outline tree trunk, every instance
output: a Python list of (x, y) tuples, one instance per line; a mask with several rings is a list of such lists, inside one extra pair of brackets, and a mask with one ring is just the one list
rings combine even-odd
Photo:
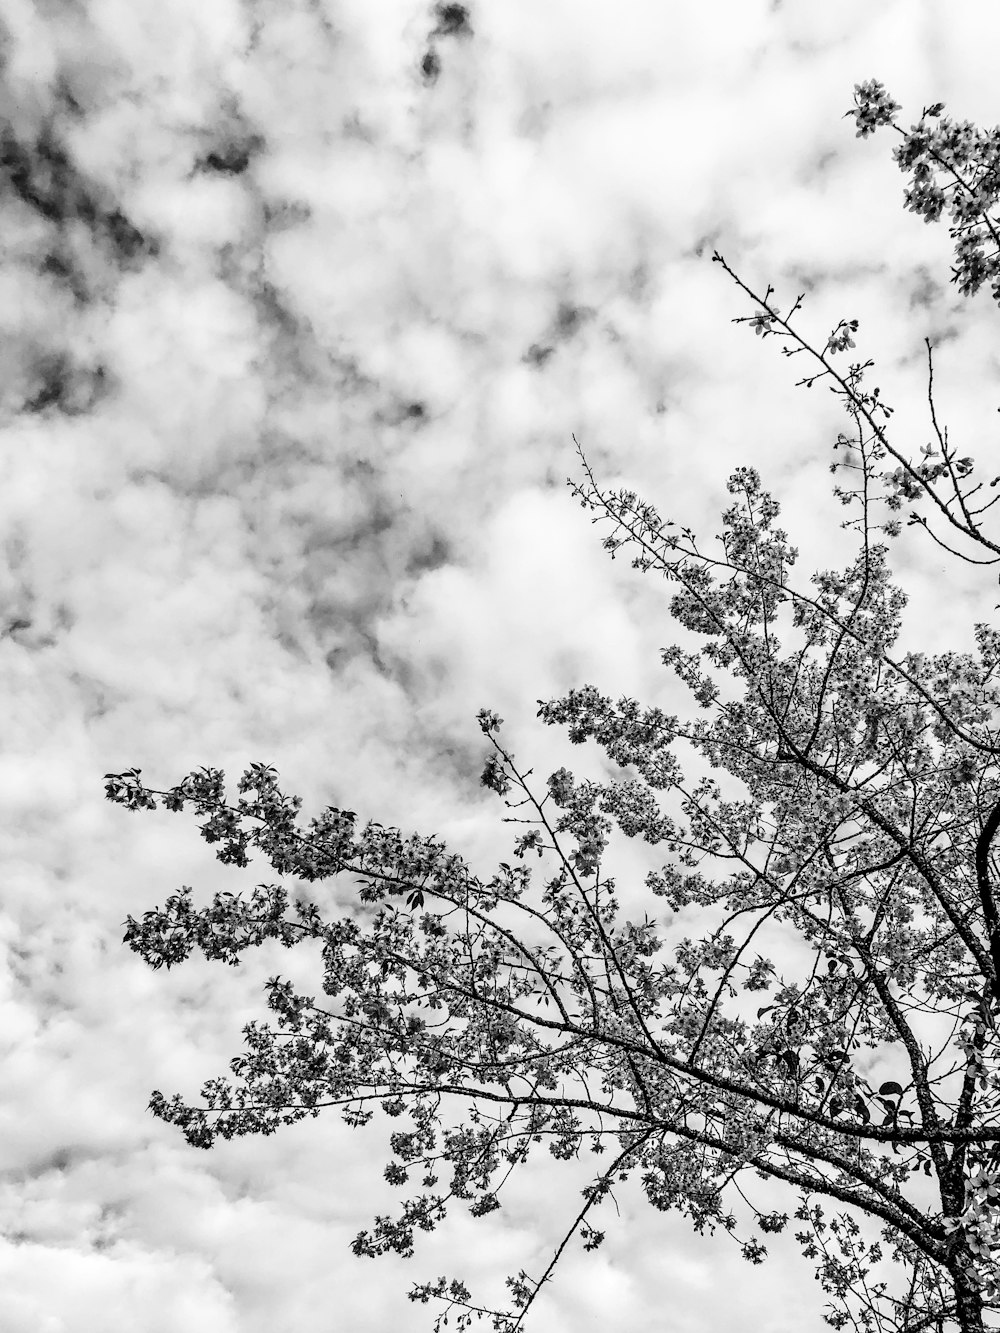
[(979, 1289), (969, 1275), (968, 1269), (964, 1265), (969, 1263), (969, 1255), (960, 1251), (956, 1258), (955, 1267), (950, 1266), (956, 1298), (956, 1317), (961, 1333), (983, 1333), (983, 1305)]

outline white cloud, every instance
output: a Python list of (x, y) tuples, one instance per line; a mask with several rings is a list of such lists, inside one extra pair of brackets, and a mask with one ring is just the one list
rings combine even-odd
[[(803, 573), (848, 558), (825, 470), (839, 421), (831, 396), (792, 388), (797, 366), (728, 321), (749, 308), (709, 256), (716, 245), (752, 281), (789, 299), (808, 288), (805, 322), (823, 333), (842, 315), (857, 314), (904, 441), (925, 435), (923, 336), (940, 334), (941, 395), (956, 436), (988, 462), (995, 409), (990, 300), (963, 302), (948, 284), (948, 235), (905, 214), (888, 137), (859, 141), (843, 116), (857, 80), (880, 77), (914, 119), (922, 102), (945, 99), (952, 114), (993, 123), (995, 6), (722, 3), (694, 6), (512, 3), (472, 7), (472, 37), (434, 39), (442, 70), (431, 88), (419, 73), (431, 25), (426, 5), (295, 0), (251, 18), (236, 5), (91, 2), (73, 18), (8, 4), (10, 115), (35, 191), (5, 192), (0, 273), (3, 595), (0, 841), (5, 864), (0, 1122), (8, 1241), (0, 1252), (0, 1324), (6, 1329), (241, 1333), (319, 1327), (332, 1315), (358, 1333), (432, 1322), (404, 1298), (410, 1281), (463, 1266), (481, 1283), (545, 1257), (571, 1193), (560, 1164), (544, 1162), (498, 1219), (457, 1219), (421, 1244), (416, 1261), (354, 1261), (348, 1246), (383, 1197), (381, 1139), (328, 1119), (199, 1155), (146, 1113), (149, 1090), (194, 1092), (238, 1050), (242, 1023), (262, 1013), (261, 984), (275, 969), (316, 990), (317, 961), (274, 950), (235, 972), (199, 962), (154, 975), (121, 946), (122, 923), (188, 882), (204, 897), (270, 878), (259, 862), (243, 873), (216, 864), (188, 816), (129, 814), (104, 802), (101, 775), (136, 762), (154, 783), (176, 782), (192, 767), (272, 761), (314, 814), (328, 801), (448, 839), (484, 866), (510, 846), (499, 805), (477, 785), (485, 746), (472, 714), (493, 705), (535, 771), (598, 760), (535, 721), (535, 700), (584, 682), (678, 708), (657, 652), (676, 636), (663, 584), (611, 561), (562, 480), (577, 471), (574, 431), (603, 484), (627, 486), (710, 538), (730, 469), (752, 461), (781, 500)], [(550, 1328), (717, 1329), (732, 1317), (768, 1333), (820, 1329), (818, 1290), (803, 1260), (779, 1245), (761, 1270), (632, 1197), (598, 1256), (568, 1254), (538, 1320)], [(898, 549), (917, 632), (952, 641), (993, 612), (993, 577), (952, 568), (943, 598), (936, 551), (915, 541)], [(648, 851), (623, 849), (623, 896), (632, 896)], [(334, 911), (346, 888), (327, 883), (314, 891)]]

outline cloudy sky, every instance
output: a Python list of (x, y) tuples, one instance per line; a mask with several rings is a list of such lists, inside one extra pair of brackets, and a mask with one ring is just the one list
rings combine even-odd
[[(104, 801), (102, 774), (135, 764), (160, 787), (207, 763), (236, 777), (250, 761), (271, 762), (312, 814), (331, 803), (445, 839), (484, 872), (510, 847), (496, 801), (477, 784), (484, 751), (474, 712), (495, 707), (514, 751), (540, 773), (587, 758), (535, 719), (536, 702), (587, 682), (652, 703), (677, 703), (658, 650), (675, 639), (665, 587), (611, 562), (564, 480), (579, 473), (574, 432), (603, 483), (633, 485), (665, 515), (711, 535), (733, 467), (753, 463), (779, 498), (803, 571), (851, 558), (826, 468), (840, 421), (832, 395), (793, 388), (796, 366), (730, 320), (751, 310), (709, 255), (717, 246), (750, 284), (807, 296), (803, 324), (823, 337), (840, 317), (860, 319), (859, 352), (875, 356), (899, 441), (925, 442), (923, 337), (939, 340), (940, 407), (964, 451), (984, 460), (997, 448), (995, 306), (950, 287), (947, 232), (906, 214), (888, 132), (862, 142), (844, 115), (858, 80), (882, 79), (912, 121), (933, 100), (980, 125), (996, 123), (999, 17), (992, 0), (716, 0), (477, 0), (467, 33), (435, 35), (432, 5), (403, 0), (5, 0), (0, 27), (4, 175), (0, 176), (0, 535), (2, 539), (0, 1021), (0, 1326), (11, 1333), (301, 1333), (431, 1328), (432, 1310), (405, 1300), (410, 1282), (461, 1271), (475, 1288), (506, 1272), (543, 1267), (578, 1186), (556, 1162), (516, 1181), (503, 1213), (422, 1237), (414, 1260), (354, 1260), (349, 1242), (386, 1200), (382, 1131), (351, 1132), (335, 1116), (199, 1154), (145, 1109), (151, 1089), (194, 1093), (239, 1050), (241, 1025), (264, 1012), (259, 986), (275, 970), (316, 987), (315, 957), (261, 955), (237, 971), (197, 962), (155, 975), (121, 945), (122, 922), (190, 883), (200, 898), (275, 877), (219, 866), (189, 818), (128, 813)], [(819, 1331), (822, 1294), (790, 1238), (758, 1269), (727, 1238), (696, 1238), (685, 1223), (626, 1195), (597, 1255), (569, 1253), (534, 1319), (550, 1333), (616, 1328), (662, 1333)], [(910, 531), (895, 551), (910, 603), (906, 646), (963, 646), (997, 601), (995, 577), (956, 569)], [(316, 891), (334, 913), (346, 887), (329, 882)]]

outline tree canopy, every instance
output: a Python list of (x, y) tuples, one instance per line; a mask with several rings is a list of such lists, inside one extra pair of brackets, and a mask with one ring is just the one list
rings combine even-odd
[[(661, 659), (692, 695), (686, 718), (584, 685), (538, 705), (538, 717), (600, 747), (622, 776), (600, 783), (561, 768), (538, 785), (503, 741), (502, 719), (486, 708), (477, 717), (488, 749), (481, 780), (503, 803), (515, 832), (512, 859), (484, 878), (434, 836), (410, 835), (332, 806), (306, 825), (271, 765), (252, 764), (229, 800), (222, 771), (205, 767), (163, 790), (144, 784), (140, 768), (105, 775), (107, 798), (131, 809), (190, 811), (221, 862), (244, 868), (255, 851), (296, 888), (268, 883), (197, 906), (188, 886), (126, 925), (125, 942), (153, 968), (176, 966), (195, 951), (231, 965), (263, 941), (322, 943), (321, 996), (301, 995), (277, 975), (266, 984), (270, 1023), (250, 1023), (229, 1078), (210, 1079), (197, 1102), (154, 1091), (150, 1108), (202, 1149), (237, 1135), (267, 1133), (333, 1106), (358, 1129), (380, 1112), (397, 1121), (384, 1178), (405, 1195), (395, 1216), (380, 1216), (353, 1241), (355, 1255), (412, 1254), (417, 1230), (431, 1230), (457, 1202), (478, 1218), (501, 1207), (503, 1182), (541, 1146), (559, 1160), (595, 1156), (594, 1174), (545, 1272), (509, 1274), (510, 1309), (481, 1305), (457, 1275), (417, 1284), (409, 1294), (465, 1327), (482, 1316), (507, 1333), (519, 1328), (573, 1236), (589, 1251), (601, 1245), (600, 1206), (619, 1181), (635, 1176), (654, 1210), (678, 1210), (699, 1230), (730, 1232), (751, 1264), (764, 1261), (765, 1243), (738, 1230), (733, 1195), (745, 1199), (763, 1236), (789, 1227), (830, 1299), (824, 1316), (834, 1328), (980, 1331), (1000, 1303), (995, 1255), (1000, 1243), (1000, 940), (994, 843), (1000, 820), (1000, 632), (976, 623), (974, 652), (896, 651), (907, 598), (892, 581), (888, 554), (905, 526), (921, 529), (956, 559), (991, 567), (1000, 555), (980, 520), (992, 504), (970, 457), (958, 457), (934, 410), (932, 345), (927, 344), (929, 410), (934, 440), (915, 460), (890, 437), (891, 408), (870, 381), (871, 360), (850, 362), (859, 322), (848, 317), (818, 340), (800, 327), (801, 296), (783, 310), (770, 287), (754, 291), (717, 252), (713, 258), (752, 306), (739, 320), (806, 367), (800, 385), (828, 384), (847, 417), (830, 465), (855, 551), (847, 566), (792, 580), (798, 554), (755, 467), (731, 475), (721, 535), (711, 547), (629, 491), (603, 489), (582, 452), (573, 494), (603, 531), (604, 548), (672, 584), (671, 616), (704, 641), (696, 653), (669, 646)], [(901, 137), (895, 160), (913, 179), (905, 201), (932, 222), (949, 210), (960, 291), (970, 295), (988, 279), (1000, 303), (1000, 246), (991, 212), (1000, 196), (1000, 133), (951, 122), (935, 104), (906, 132), (885, 89), (871, 82), (854, 90), (858, 136), (891, 126)], [(664, 862), (645, 877), (650, 912), (624, 921), (604, 857), (613, 829), (659, 849)], [(332, 921), (310, 899), (307, 885), (336, 875), (354, 883), (357, 905)], [(713, 927), (664, 951), (664, 924), (693, 910)], [(762, 1210), (752, 1202), (754, 1177), (787, 1187), (789, 1211)], [(759, 951), (776, 927), (798, 942), (796, 971)], [(741, 797), (730, 798), (710, 771), (694, 779), (686, 754), (738, 783)]]

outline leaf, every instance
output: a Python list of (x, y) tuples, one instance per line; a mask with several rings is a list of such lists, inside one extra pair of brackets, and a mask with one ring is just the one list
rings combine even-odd
[(837, 1070), (848, 1059), (848, 1052), (835, 1047), (827, 1056), (821, 1057), (821, 1062), (827, 1069)]
[(903, 1089), (899, 1083), (891, 1080), (882, 1084), (879, 1088), (879, 1093), (884, 1096), (903, 1096)]
[(789, 1050), (785, 1050), (780, 1052), (777, 1058), (785, 1063), (791, 1075), (797, 1074), (799, 1067), (799, 1057), (796, 1051)]

